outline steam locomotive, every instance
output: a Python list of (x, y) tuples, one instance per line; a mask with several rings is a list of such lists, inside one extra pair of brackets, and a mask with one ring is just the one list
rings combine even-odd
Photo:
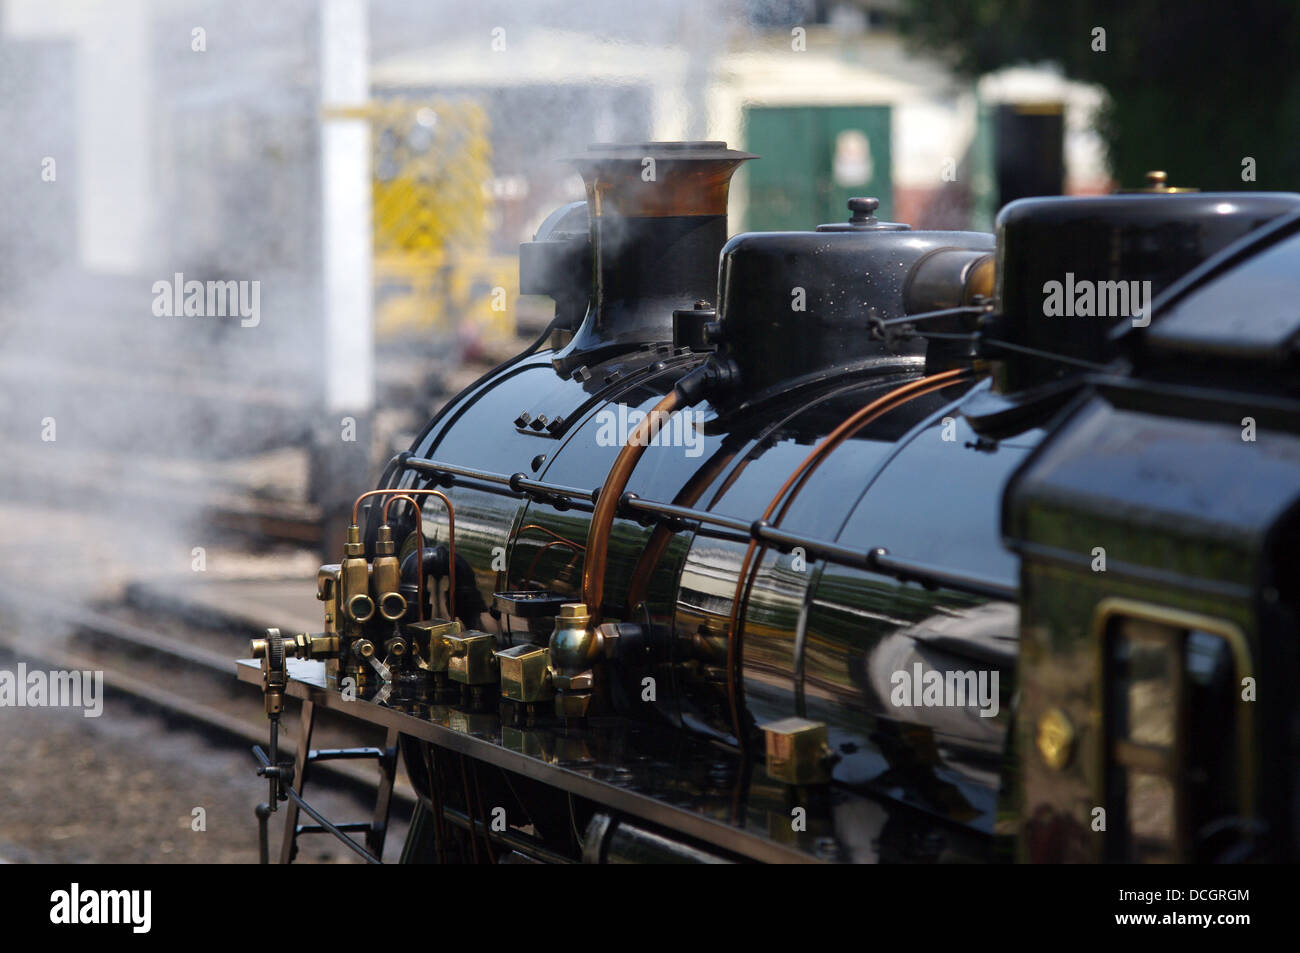
[(243, 670), (266, 687), (272, 749), (258, 753), (272, 795), (261, 817), (286, 801), (285, 861), (303, 830), (329, 831), (375, 861), (383, 823), (334, 824), (310, 807), (301, 785), (314, 758), (308, 729), (292, 765), (278, 756), (278, 719), (287, 695), (385, 726), (392, 750), (376, 752), (391, 778), (397, 752), (419, 800), (402, 856), (405, 861), (685, 862), (1194, 861), (1295, 860), (1300, 854), (1300, 722), (1296, 705), (1300, 453), (1300, 385), (1294, 348), (1300, 328), (1300, 194), (1206, 193), (1171, 187), (1159, 172), (1141, 189), (1109, 196), (1020, 199), (1001, 210), (994, 234), (919, 230), (875, 218), (875, 199), (851, 199), (849, 220), (800, 231), (727, 235), (727, 185), (747, 155), (716, 141), (593, 146), (577, 160), (587, 199), (555, 211), (521, 250), (521, 291), (553, 297), (556, 318), (538, 341), (451, 400), (358, 501), (342, 560), (319, 570), (323, 632), (260, 638)]

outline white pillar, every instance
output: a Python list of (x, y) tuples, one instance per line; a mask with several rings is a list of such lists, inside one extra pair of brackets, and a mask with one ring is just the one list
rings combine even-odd
[(367, 0), (321, 0), (321, 160), (322, 238), (325, 323), (326, 413), (369, 411), (374, 403), (374, 340), (372, 286), (371, 129), (367, 119), (332, 115), (337, 110), (362, 108), (369, 100)]
[[(153, 150), (157, 147), (150, 109), (152, 21), (147, 0), (61, 0), (9, 0), (0, 6), (5, 34), (17, 39), (69, 38), (77, 41), (76, 102), (77, 134), (77, 226), (79, 259), (85, 269), (112, 274), (135, 275), (150, 266), (150, 241), (156, 189), (152, 167)], [(54, 156), (61, 168), (65, 157)]]

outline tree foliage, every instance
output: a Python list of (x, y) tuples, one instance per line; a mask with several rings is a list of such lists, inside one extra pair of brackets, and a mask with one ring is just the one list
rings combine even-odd
[[(972, 77), (1010, 65), (1057, 62), (1069, 78), (1102, 85), (1109, 95), (1099, 119), (1099, 131), (1107, 147), (1113, 177), (1124, 186), (1140, 185), (1147, 169), (1166, 168), (1171, 183), (1204, 189), (1300, 189), (1300, 0), (910, 0), (903, 0), (902, 32), (916, 48), (937, 54), (963, 75)], [(1243, 181), (1243, 161), (1255, 159), (1256, 181)], [(1097, 50), (1097, 28), (1104, 30), (1105, 51)]]

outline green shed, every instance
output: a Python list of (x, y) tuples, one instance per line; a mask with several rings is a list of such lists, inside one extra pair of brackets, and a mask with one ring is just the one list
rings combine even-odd
[(747, 165), (748, 193), (745, 228), (752, 230), (806, 229), (821, 223), (845, 220), (847, 198), (866, 194), (880, 199), (879, 217), (888, 219), (892, 213), (891, 148), (891, 108), (887, 106), (806, 106), (745, 107), (746, 149), (762, 158)]

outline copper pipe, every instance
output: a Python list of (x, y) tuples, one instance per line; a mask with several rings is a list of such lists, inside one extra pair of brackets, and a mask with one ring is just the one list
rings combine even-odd
[(541, 547), (531, 560), (524, 577), (525, 582), (533, 578), (533, 572), (538, 561), (545, 551), (556, 546), (568, 545), (573, 547), (576, 553), (582, 552), (584, 548), (563, 540), (552, 540)]
[(629, 437), (612, 466), (597, 497), (589, 528), (583, 572), (583, 601), (587, 605), (593, 626), (599, 624), (601, 616), (607, 555), (610, 537), (618, 505), (636, 466), (646, 449), (668, 417), (679, 408), (682, 399), (675, 390), (668, 393), (647, 415)]
[[(352, 519), (353, 525), (357, 525), (359, 506), (362, 500), (373, 496), (403, 494), (410, 496), (434, 496), (442, 500), (447, 510), (448, 517), (449, 579), (448, 610), (452, 620), (456, 620), (455, 609), (455, 543), (454, 508), (448, 497), (437, 489), (406, 489), (390, 488), (368, 491), (358, 496), (354, 502)], [(422, 533), (417, 545), (423, 550), (424, 540)], [(387, 504), (384, 510), (384, 519), (387, 520)], [(411, 502), (419, 509), (419, 504), (412, 500)], [(421, 587), (421, 600), (423, 590)]]
[[(861, 408), (841, 423), (816, 446), (786, 480), (771, 500), (761, 519), (768, 521), (797, 480), (801, 490), (810, 473), (840, 444), (887, 412), (913, 399), (944, 388), (970, 375), (970, 370), (960, 368), (922, 378), (897, 387)], [(745, 740), (741, 730), (738, 693), (739, 661), (745, 607), (754, 582), (750, 569), (759, 542), (750, 539), (737, 581), (728, 630), (727, 655), (727, 693), (733, 729), (737, 742), (744, 747)], [(782, 509), (782, 518), (788, 510), (793, 494)]]
[[(448, 542), (449, 558), (448, 575), (449, 587), (447, 599), (447, 607), (450, 621), (456, 619), (455, 607), (456, 573), (454, 509), (448, 497), (439, 490), (428, 489), (402, 491), (408, 496), (434, 496), (444, 502), (448, 515)], [(393, 500), (389, 500), (385, 505), (384, 515), (387, 522), (388, 508)], [(424, 541), (422, 532), (418, 544), (422, 551)], [(419, 504), (412, 500), (412, 505), (419, 509)]]
[[(383, 513), (383, 525), (388, 525), (388, 508), (394, 500), (402, 499), (411, 503), (415, 511), (417, 526), (416, 532), (418, 541), (416, 549), (417, 575), (417, 617), (419, 621), (423, 621), (424, 576), (423, 569), (423, 548), (422, 513), (416, 499), (403, 493), (389, 498), (385, 505)], [(399, 573), (399, 590), (400, 588), (400, 571)]]
[(729, 474), (712, 497), (710, 502), (705, 508), (711, 510), (730, 490), (746, 469), (756, 458), (755, 454), (772, 434), (783, 427), (796, 417), (805, 412), (809, 407), (841, 396), (851, 391), (858, 390), (870, 385), (872, 381), (862, 381), (843, 386), (815, 398), (813, 404), (803, 405), (775, 422), (770, 421), (761, 436), (755, 440), (754, 447)]
[[(821, 452), (803, 474), (790, 492), (776, 517), (777, 526), (783, 520), (794, 500), (824, 460), (844, 442), (852, 437), (876, 418), (861, 421), (837, 437), (833, 444), (828, 440), (826, 446), (819, 448)], [(932, 375), (922, 379), (933, 383), (923, 390), (909, 395), (898, 403), (901, 403), (943, 389), (954, 383), (956, 379), (945, 380), (941, 382), (936, 379), (948, 374), (957, 374), (959, 379), (969, 374), (969, 369), (960, 368)], [(893, 407), (883, 409), (877, 417)]]
[(358, 496), (354, 502), (352, 514), (352, 525), (358, 525), (359, 505), (364, 499), (375, 496), (406, 492), (405, 490), (397, 489), (378, 489), (364, 492)]
[(552, 537), (555, 541), (574, 548), (579, 551), (585, 551), (585, 546), (575, 542), (546, 527), (539, 524), (532, 523), (523, 526), (516, 532), (516, 538), (520, 535), (529, 530), (538, 530)]
[(552, 541), (542, 546), (530, 562), (524, 577), (525, 581), (532, 579), (532, 574), (541, 555), (550, 548), (557, 545), (567, 546), (574, 550), (575, 554), (585, 552), (586, 547), (565, 537), (553, 530), (540, 524), (531, 523), (523, 526), (515, 533), (515, 540), (525, 532), (531, 530), (539, 531), (551, 537)]

